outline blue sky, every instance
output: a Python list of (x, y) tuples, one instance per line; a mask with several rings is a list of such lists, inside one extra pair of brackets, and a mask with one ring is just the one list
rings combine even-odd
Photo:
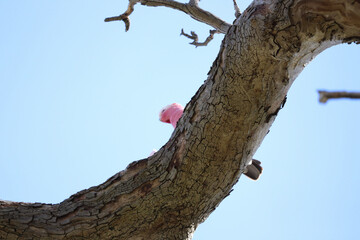
[[(175, 102), (185, 105), (204, 81), (207, 73), (218, 52), (223, 35), (217, 35), (208, 47), (194, 48), (186, 38), (179, 36), (182, 27), (186, 31), (195, 30), (201, 38), (207, 37), (209, 27), (171, 9), (137, 6), (131, 17), (131, 30), (125, 34), (123, 22), (103, 23), (104, 18), (119, 14), (126, 9), (127, 1), (75, 1), (71, 2), (38, 0), (32, 1), (0, 1), (0, 4), (0, 142), (0, 198), (14, 201), (58, 203), (78, 191), (101, 183), (114, 174), (124, 169), (130, 162), (147, 157), (153, 148), (159, 149), (169, 138), (173, 130), (171, 126), (158, 121), (158, 112), (163, 106)], [(258, 182), (241, 177), (234, 190), (196, 232), (193, 239), (307, 239), (356, 239), (360, 233), (360, 192), (359, 187), (360, 149), (359, 144), (360, 100), (337, 100), (322, 104), (318, 103), (317, 89), (360, 91), (359, 45), (346, 44), (326, 50), (308, 65), (292, 86), (284, 109), (282, 109), (255, 157), (263, 162), (264, 172)], [(202, 0), (201, 5), (231, 23), (234, 15), (232, 1)], [(242, 10), (251, 1), (238, 1)]]

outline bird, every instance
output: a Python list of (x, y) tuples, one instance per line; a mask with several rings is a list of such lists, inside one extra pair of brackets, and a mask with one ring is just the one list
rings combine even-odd
[[(182, 115), (184, 110), (183, 106), (177, 103), (173, 103), (173, 104), (168, 105), (161, 110), (159, 114), (159, 119), (160, 121), (165, 123), (169, 123), (175, 128), (177, 124), (178, 121)], [(244, 175), (253, 180), (257, 180), (260, 176), (262, 172), (263, 168), (261, 167), (261, 163), (259, 160), (253, 159), (252, 160), (246, 167), (244, 171)], [(156, 152), (154, 149), (151, 155), (155, 153)]]
[(184, 107), (176, 102), (165, 107), (160, 111), (159, 115), (159, 119), (161, 122), (173, 124), (171, 125), (175, 128), (177, 124), (178, 121), (182, 115), (184, 110)]
[[(178, 121), (182, 115), (184, 110), (184, 107), (181, 105), (177, 103), (172, 103), (174, 104), (167, 105), (166, 107), (162, 108), (159, 114), (159, 119), (160, 121), (165, 123), (169, 123), (175, 128), (177, 124)], [(149, 157), (155, 154), (158, 151), (155, 149), (153, 149), (151, 153), (150, 152)]]

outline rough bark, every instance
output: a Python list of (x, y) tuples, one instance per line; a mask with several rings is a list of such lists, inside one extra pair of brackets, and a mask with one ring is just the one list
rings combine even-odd
[(360, 1), (320, 0), (309, 1), (305, 0), (255, 0), (236, 20), (225, 35), (218, 56), (208, 74), (208, 78), (185, 108), (184, 114), (169, 141), (152, 157), (131, 163), (127, 168), (100, 185), (77, 193), (59, 204), (52, 204), (4, 202), (0, 202), (0, 239), (190, 239), (198, 224), (205, 220), (209, 215), (229, 193), (266, 135), (280, 108), (292, 83), (308, 62), (325, 49), (337, 44), (360, 41)]

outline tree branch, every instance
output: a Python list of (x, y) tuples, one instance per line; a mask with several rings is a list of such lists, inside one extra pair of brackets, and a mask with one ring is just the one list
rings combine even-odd
[[(360, 4), (353, 1), (323, 0), (295, 0), (289, 1), (273, 0), (271, 1), (254, 1), (227, 32), (206, 80), (187, 105), (169, 141), (151, 157), (130, 164), (127, 169), (115, 175), (101, 185), (79, 192), (59, 204), (52, 205), (36, 203), (30, 204), (11, 202), (0, 202), (0, 239), (145, 239), (149, 240), (166, 239), (190, 239), (197, 226), (207, 218), (231, 191), (267, 134), (294, 80), (315, 56), (326, 49), (339, 43), (360, 40)], [(164, 6), (175, 1), (140, 1), (146, 5)]]
[(234, 5), (235, 15), (236, 18), (240, 17), (241, 13), (240, 9), (237, 4), (236, 0), (233, 0)]
[(213, 27), (220, 33), (226, 33), (229, 28), (232, 25), (228, 23), (209, 12), (202, 9), (198, 6), (198, 1), (191, 1), (188, 3), (181, 3), (176, 1), (170, 0), (129, 0), (128, 9), (122, 14), (118, 16), (114, 17), (105, 18), (105, 22), (116, 21), (124, 21), (126, 26), (126, 31), (129, 29), (130, 23), (129, 15), (134, 11), (134, 5), (140, 2), (142, 5), (149, 6), (157, 7), (158, 6), (162, 6), (172, 8), (183, 12), (189, 15), (194, 19), (209, 25)]
[(134, 10), (134, 5), (138, 3), (141, 0), (129, 0), (129, 2), (127, 10), (122, 14), (118, 16), (106, 18), (104, 21), (106, 22), (117, 21), (124, 21), (125, 25), (125, 31), (128, 31), (130, 27), (130, 20), (129, 16)]
[(189, 0), (189, 4), (191, 5), (195, 5), (198, 6), (198, 2), (201, 0)]
[(332, 92), (319, 90), (318, 92), (319, 94), (319, 102), (324, 103), (325, 103), (330, 99), (345, 98), (356, 99), (360, 99), (360, 92), (344, 92), (346, 91), (340, 92), (336, 92), (338, 91)]
[(209, 31), (210, 35), (208, 36), (204, 42), (198, 42), (198, 35), (193, 31), (189, 32), (192, 34), (190, 35), (185, 33), (182, 28), (180, 36), (181, 35), (183, 35), (187, 37), (188, 38), (193, 40), (194, 41), (189, 44), (194, 45), (197, 47), (200, 46), (207, 46), (210, 41), (213, 40), (214, 36), (214, 34), (219, 33), (217, 30), (211, 30)]

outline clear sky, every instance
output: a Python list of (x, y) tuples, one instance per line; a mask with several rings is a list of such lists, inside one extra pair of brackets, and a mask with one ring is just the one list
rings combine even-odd
[[(131, 17), (131, 30), (125, 34), (123, 22), (103, 23), (104, 18), (120, 14), (126, 9), (127, 1), (96, 1), (20, 0), (16, 1), (0, 1), (0, 198), (14, 201), (58, 203), (80, 190), (99, 184), (126, 167), (130, 162), (147, 157), (153, 148), (159, 149), (170, 138), (173, 126), (158, 122), (158, 113), (163, 106), (175, 102), (185, 105), (207, 77), (207, 73), (218, 52), (223, 35), (217, 35), (208, 47), (197, 48), (188, 44), (189, 40), (179, 35), (182, 27), (186, 31), (195, 30), (203, 40), (211, 28), (194, 20), (182, 13), (171, 9), (146, 7), (137, 5)], [(360, 175), (358, 171), (360, 167), (360, 100), (334, 100), (324, 104), (318, 103), (317, 89), (360, 91), (359, 45), (345, 45), (329, 48), (309, 64), (295, 82), (289, 93), (287, 102), (255, 156), (261, 161), (265, 171), (257, 182), (241, 177), (234, 190), (196, 231), (194, 239), (310, 240), (357, 239), (360, 233)], [(202, 0), (201, 6), (231, 23), (234, 18), (232, 1)], [(251, 1), (242, 0), (238, 3), (243, 11)]]

